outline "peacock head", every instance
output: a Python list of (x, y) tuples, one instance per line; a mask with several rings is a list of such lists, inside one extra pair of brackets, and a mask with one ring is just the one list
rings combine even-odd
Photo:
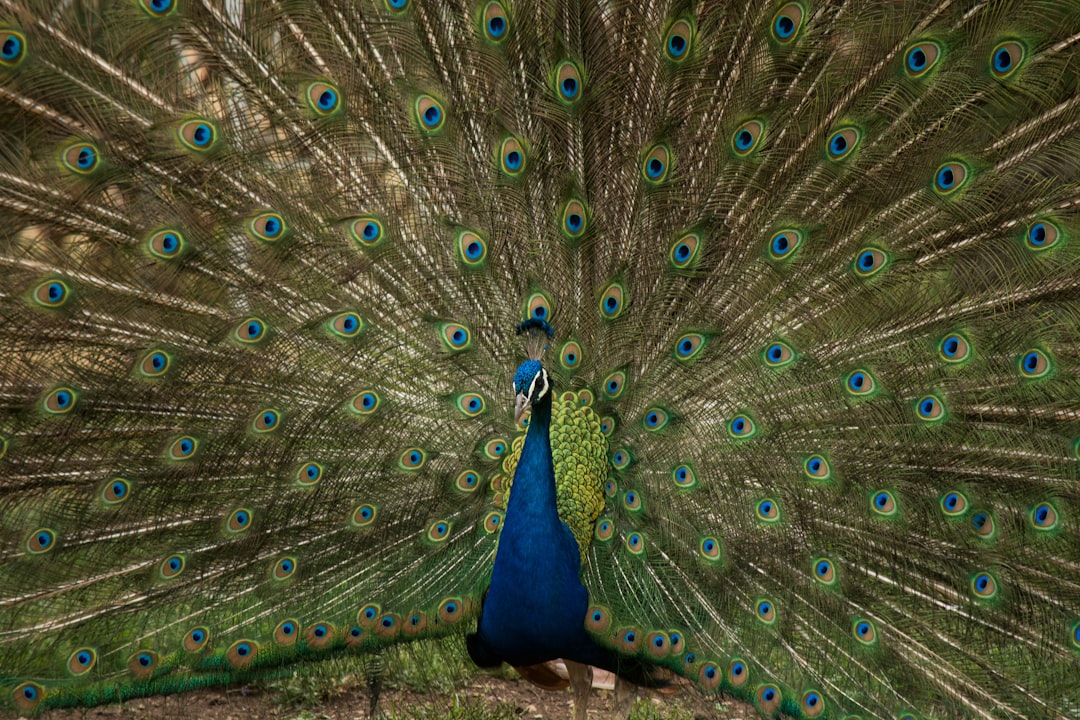
[(551, 384), (547, 373), (539, 359), (546, 348), (546, 340), (554, 336), (554, 331), (546, 321), (533, 318), (519, 324), (516, 328), (517, 335), (526, 335), (525, 345), (529, 358), (518, 367), (514, 377), (515, 407), (515, 422), (519, 422), (524, 413), (533, 405), (539, 403), (551, 391)]
[(514, 378), (515, 402), (515, 422), (519, 422), (524, 413), (534, 404), (539, 403), (550, 390), (551, 385), (546, 371), (539, 360), (530, 360), (522, 363), (518, 368)]

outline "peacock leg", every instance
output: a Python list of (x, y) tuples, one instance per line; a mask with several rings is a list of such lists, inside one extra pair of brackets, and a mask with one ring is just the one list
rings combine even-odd
[(635, 684), (616, 675), (614, 691), (614, 699), (612, 715), (612, 720), (628, 720), (630, 712), (637, 695), (637, 688)]
[(593, 670), (591, 666), (571, 661), (565, 659), (565, 663), (574, 695), (574, 705), (573, 720), (587, 720), (587, 707), (593, 680)]

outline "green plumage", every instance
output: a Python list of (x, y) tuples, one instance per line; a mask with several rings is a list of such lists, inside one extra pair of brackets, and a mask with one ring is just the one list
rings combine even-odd
[[(682, 674), (705, 692), (725, 691), (752, 700), (763, 713), (818, 717), (1080, 717), (1080, 85), (1077, 73), (1080, 7), (1074, 0), (938, 2), (422, 2), (12, 1), (0, 5), (0, 706), (5, 713), (99, 703), (288, 671), (290, 661), (474, 629), (491, 571), (514, 437), (512, 374), (523, 357), (511, 329), (528, 316), (548, 320), (557, 332), (543, 361), (556, 393), (579, 393), (607, 442), (557, 409), (552, 434), (562, 498), (571, 474), (583, 484), (574, 525), (591, 609), (582, 621), (600, 643)], [(590, 497), (604, 483), (603, 509)]]

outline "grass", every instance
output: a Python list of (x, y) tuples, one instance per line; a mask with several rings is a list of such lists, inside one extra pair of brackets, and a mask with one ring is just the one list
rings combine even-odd
[[(488, 681), (514, 681), (518, 676), (509, 666), (493, 673), (479, 670), (468, 658), (460, 637), (409, 643), (386, 648), (377, 656), (343, 656), (300, 665), (292, 676), (266, 682), (261, 687), (276, 703), (284, 720), (324, 720), (330, 717), (319, 709), (344, 694), (370, 698), (370, 682), (377, 679), (383, 694), (378, 705), (382, 720), (532, 720), (532, 714), (522, 710), (523, 703), (470, 696), (463, 691), (468, 685)], [(697, 714), (692, 707), (693, 699), (685, 701), (680, 697), (659, 704), (648, 698), (635, 702), (629, 720), (694, 720)], [(508, 695), (529, 695), (528, 686), (507, 682)], [(553, 704), (568, 704), (569, 696), (552, 693)], [(725, 703), (718, 703), (713, 710), (722, 718)], [(399, 692), (387, 698), (386, 691), (406, 691), (405, 700)], [(543, 714), (549, 720), (560, 720), (550, 711)], [(593, 706), (592, 714), (595, 718), (601, 711)], [(562, 716), (568, 718), (571, 712), (567, 709)]]

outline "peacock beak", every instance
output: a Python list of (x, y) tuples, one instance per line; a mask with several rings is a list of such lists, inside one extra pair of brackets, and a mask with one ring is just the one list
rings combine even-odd
[(519, 393), (516, 395), (515, 406), (515, 423), (519, 423), (522, 417), (529, 408), (531, 403), (528, 397), (523, 393)]

